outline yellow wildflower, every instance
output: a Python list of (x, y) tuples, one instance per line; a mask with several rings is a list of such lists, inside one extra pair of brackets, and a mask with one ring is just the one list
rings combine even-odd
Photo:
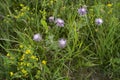
[(36, 61), (38, 61), (38, 58), (36, 58)]
[(12, 72), (10, 72), (10, 76), (13, 76), (14, 73)]
[(42, 64), (46, 65), (47, 61), (43, 60), (42, 63)]
[(20, 4), (21, 7), (24, 7), (24, 4)]
[(113, 5), (109, 3), (109, 4), (106, 5), (109, 7), (111, 7)]
[(30, 50), (26, 50), (25, 52), (26, 54), (30, 54), (32, 52)]
[(20, 65), (23, 65), (25, 63), (21, 62)]
[(30, 66), (30, 63), (27, 63), (27, 66)]
[(32, 59), (38, 61), (38, 58), (36, 56), (32, 55), (31, 58)]
[(25, 57), (25, 55), (23, 54), (20, 60), (23, 60)]
[(31, 59), (36, 59), (36, 56), (33, 56), (32, 54)]
[(22, 69), (21, 72), (26, 75), (28, 74), (26, 70), (24, 69)]
[(23, 48), (23, 45), (19, 45), (20, 48)]
[(8, 52), (7, 56), (9, 57), (10, 55)]

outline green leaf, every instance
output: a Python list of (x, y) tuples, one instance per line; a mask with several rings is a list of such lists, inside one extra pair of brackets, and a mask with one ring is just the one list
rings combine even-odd
[(45, 29), (46, 32), (44, 33), (48, 33), (48, 27), (47, 22), (43, 19), (41, 19), (41, 23)]

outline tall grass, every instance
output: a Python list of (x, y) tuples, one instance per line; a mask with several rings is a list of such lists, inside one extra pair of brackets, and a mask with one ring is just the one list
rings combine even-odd
[[(105, 0), (76, 0), (77, 1), (69, 0), (12, 0), (14, 1), (8, 0), (1, 0), (0, 3), (0, 79), (11, 80), (119, 80), (120, 78), (120, 49), (119, 51), (120, 45), (120, 35), (119, 37), (120, 29), (119, 31), (120, 25), (120, 8), (119, 10), (120, 4), (119, 0), (112, 1), (112, 0), (107, 1)], [(52, 16), (56, 19), (59, 18), (64, 20), (64, 27), (57, 26), (55, 22), (50, 22), (48, 18)], [(82, 16), (78, 13), (78, 9), (84, 7), (87, 9), (87, 14)], [(41, 34), (42, 39), (38, 41), (33, 40), (35, 34)], [(65, 39), (66, 41), (65, 47), (61, 48), (59, 41), (61, 39)], [(97, 25), (95, 21), (98, 17), (104, 21), (101, 25)]]

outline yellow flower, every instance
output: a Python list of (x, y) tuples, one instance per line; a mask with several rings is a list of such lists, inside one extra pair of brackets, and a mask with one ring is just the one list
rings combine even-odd
[(113, 5), (109, 3), (109, 4), (106, 5), (109, 7), (111, 7)]
[(46, 65), (47, 61), (43, 60), (42, 63), (42, 64)]
[(36, 58), (36, 61), (38, 61), (38, 58)]
[(25, 63), (21, 62), (20, 65), (23, 65)]
[(7, 56), (9, 57), (10, 55), (8, 52)]
[(31, 59), (36, 59), (36, 56), (33, 56), (32, 54)]
[(31, 58), (32, 59), (38, 61), (38, 58), (36, 56), (32, 55)]
[(26, 75), (28, 74), (26, 70), (24, 69), (22, 69), (21, 72)]
[(18, 46), (21, 48), (23, 48), (23, 45)]
[(12, 72), (10, 72), (10, 76), (13, 76), (14, 73)]
[(25, 57), (25, 55), (23, 54), (20, 60), (23, 60)]
[(20, 4), (21, 7), (24, 7), (24, 4)]
[(28, 66), (30, 66), (30, 63), (25, 64)]
[(25, 52), (26, 54), (30, 54), (32, 52), (30, 50), (26, 50)]

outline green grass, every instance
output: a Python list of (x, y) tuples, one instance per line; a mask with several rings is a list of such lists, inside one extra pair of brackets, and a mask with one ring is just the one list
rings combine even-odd
[[(119, 80), (120, 78), (120, 34), (120, 5), (120, 1), (116, 0), (112, 1), (112, 0), (73, 0), (16, 0), (10, 1), (12, 0), (0, 0), (0, 80)], [(65, 21), (64, 27), (58, 27), (55, 23), (48, 20), (50, 16), (54, 16), (56, 18), (60, 18)], [(85, 4), (87, 7), (87, 13), (84, 17), (78, 14), (78, 9)], [(66, 47), (60, 49), (58, 40), (62, 38), (67, 39)], [(42, 40), (38, 42), (34, 41), (33, 36), (37, 33), (42, 34)], [(100, 17), (103, 21), (103, 25), (95, 25), (95, 19)], [(109, 3), (112, 6), (108, 6)]]

